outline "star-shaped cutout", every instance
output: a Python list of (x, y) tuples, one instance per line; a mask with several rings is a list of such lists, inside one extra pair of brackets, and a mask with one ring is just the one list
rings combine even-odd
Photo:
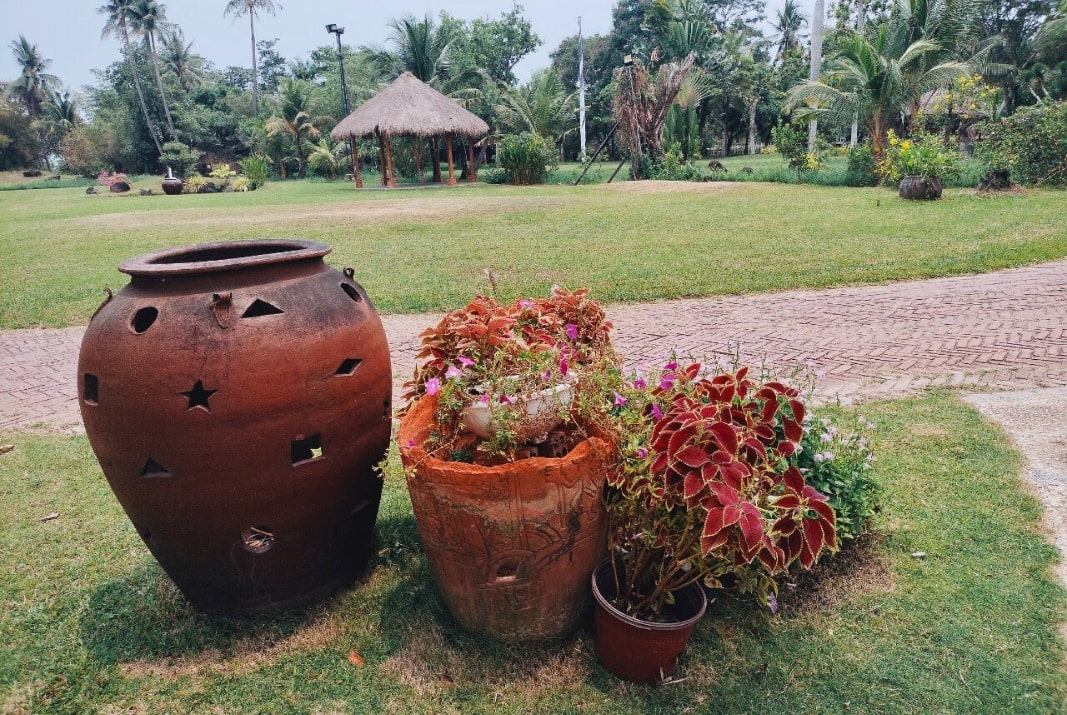
[(215, 394), (218, 390), (209, 390), (204, 388), (201, 380), (198, 380), (192, 389), (179, 393), (188, 399), (188, 411), (198, 407), (210, 412), (209, 400), (211, 396)]

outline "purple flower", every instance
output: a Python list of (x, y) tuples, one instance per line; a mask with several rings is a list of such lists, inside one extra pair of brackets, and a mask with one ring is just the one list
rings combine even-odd
[(620, 407), (624, 405), (628, 402), (628, 399), (619, 393), (614, 391), (614, 405)]
[(637, 456), (643, 459), (648, 456), (648, 449), (644, 447), (639, 447), (637, 450)]
[(676, 361), (672, 361), (665, 364), (663, 368), (668, 371), (673, 371), (678, 368), (678, 364)]
[(565, 357), (560, 357), (560, 370), (562, 375), (566, 376), (568, 372), (569, 363)]
[(657, 403), (653, 403), (651, 407), (651, 414), (657, 421), (663, 419), (663, 413)]
[(542, 382), (543, 381), (548, 381), (551, 377), (551, 373), (549, 370), (545, 370), (541, 375)]
[(431, 395), (437, 394), (440, 390), (441, 385), (439, 379), (434, 377), (427, 380), (425, 384), (426, 394)]
[(645, 380), (641, 378), (638, 378), (633, 381), (633, 389), (644, 389), (648, 386)]
[(568, 323), (565, 327), (565, 332), (569, 340), (576, 340), (579, 334), (578, 327), (572, 323)]
[(461, 365), (465, 367), (469, 367), (475, 365), (475, 361), (471, 359), (464, 356), (459, 356), (458, 361)]
[(524, 297), (523, 299), (519, 300), (518, 304), (520, 308), (524, 309), (528, 309), (533, 305), (533, 301)]
[(513, 404), (513, 399), (507, 395), (501, 395), (499, 399), (500, 403), (505, 404)]
[(488, 404), (489, 400), (490, 399), (488, 394), (482, 394), (479, 399), (480, 404)]
[(407, 444), (407, 448), (412, 448), (416, 446), (416, 444), (415, 440), (409, 440)]
[(776, 614), (778, 610), (778, 603), (776, 597), (772, 594), (768, 594), (768, 606), (772, 614)]
[(674, 373), (668, 373), (663, 376), (659, 384), (659, 388), (662, 390), (669, 390), (673, 385), (676, 377)]
[(454, 379), (460, 377), (461, 373), (460, 369), (455, 366), (450, 366), (445, 373), (445, 377), (450, 379)]

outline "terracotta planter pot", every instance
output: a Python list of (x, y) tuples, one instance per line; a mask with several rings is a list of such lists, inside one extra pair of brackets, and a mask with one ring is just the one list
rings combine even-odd
[(611, 450), (607, 441), (594, 437), (584, 440), (562, 458), (532, 458), (492, 467), (444, 461), (429, 456), (423, 447), (429, 435), (437, 399), (426, 396), (415, 403), (401, 422), (398, 440), (420, 539), (444, 601), (456, 620), (469, 630), (507, 641), (549, 640), (562, 637), (579, 625), (592, 606), (587, 584), (594, 567), (603, 557), (606, 549), (606, 518), (602, 497)]
[(382, 483), (373, 468), (389, 447), (391, 371), (387, 340), (374, 307), (348, 269), (343, 276), (322, 262), (328, 245), (294, 240), (258, 240), (205, 244), (146, 254), (119, 266), (132, 281), (93, 316), (82, 343), (79, 361), (79, 399), (87, 435), (110, 485), (151, 552), (198, 611), (237, 613), (285, 607), (324, 596), (360, 575), (373, 549), (373, 533)]
[(904, 176), (899, 183), (898, 192), (901, 198), (912, 200), (933, 200), (942, 197), (943, 185), (941, 177)]
[(162, 189), (165, 195), (177, 195), (182, 193), (183, 187), (183, 183), (182, 179), (174, 177), (170, 177), (168, 178), (164, 178), (162, 182)]
[(597, 568), (592, 577), (592, 590), (596, 604), (594, 619), (594, 648), (598, 661), (608, 670), (621, 679), (649, 684), (663, 681), (671, 674), (687, 644), (693, 628), (705, 612), (707, 603), (702, 587), (698, 584), (693, 584), (675, 593), (676, 602), (673, 614), (678, 622), (662, 623), (647, 622), (631, 617), (613, 606), (610, 601), (615, 597), (615, 584), (610, 560), (604, 560)]

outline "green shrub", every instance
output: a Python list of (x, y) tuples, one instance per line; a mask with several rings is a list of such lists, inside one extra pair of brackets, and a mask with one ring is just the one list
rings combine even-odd
[(802, 182), (802, 172), (817, 171), (823, 164), (821, 157), (821, 147), (816, 142), (816, 152), (807, 152), (807, 135), (805, 130), (793, 124), (786, 125), (780, 124), (772, 129), (772, 140), (777, 150), (787, 162), (789, 166), (797, 172), (797, 183)]
[(554, 167), (556, 162), (555, 151), (543, 138), (535, 134), (525, 132), (518, 135), (507, 136), (500, 143), (498, 150), (498, 161), (507, 174), (509, 183), (517, 185), (527, 185), (543, 183), (550, 169)]
[(995, 122), (987, 122), (978, 126), (982, 139), (976, 143), (976, 154), (988, 171), (1008, 171), (1012, 179), (1021, 184), (1067, 186), (1067, 102), (1060, 102), (1023, 108), (1013, 115)]
[(884, 182), (896, 185), (904, 176), (940, 177), (944, 178), (958, 176), (961, 157), (958, 151), (945, 145), (940, 137), (917, 132), (909, 139), (899, 139), (891, 129), (887, 134), (888, 144), (878, 169), (879, 174)]
[(836, 511), (836, 528), (839, 541), (854, 539), (867, 531), (871, 517), (878, 511), (881, 488), (871, 475), (874, 459), (864, 432), (875, 427), (860, 415), (851, 431), (843, 431), (828, 417), (812, 419), (805, 424), (800, 451), (789, 458), (790, 462), (799, 468), (807, 483), (828, 498), (828, 502)]
[(703, 181), (706, 173), (694, 162), (682, 163), (677, 153), (672, 149), (667, 151), (660, 162), (652, 167), (650, 178), (661, 180), (684, 181)]
[(491, 184), (503, 184), (507, 182), (507, 173), (504, 169), (492, 167), (484, 167), (479, 170), (478, 175), (478, 181), (482, 183)]
[(869, 187), (876, 186), (878, 182), (876, 170), (876, 164), (871, 146), (868, 142), (854, 147), (848, 152), (848, 163), (846, 179), (847, 185), (857, 187)]
[(193, 174), (193, 175), (186, 177), (183, 184), (183, 193), (200, 193), (204, 186), (208, 183), (208, 179), (198, 174)]
[(251, 182), (247, 176), (239, 176), (228, 185), (230, 189), (235, 192), (246, 192), (254, 189)]
[(163, 153), (160, 157), (159, 162), (164, 171), (169, 165), (175, 176), (182, 178), (189, 177), (196, 173), (199, 157), (198, 153), (182, 142), (173, 141), (163, 144)]
[(269, 172), (269, 159), (262, 154), (257, 153), (249, 156), (239, 162), (242, 172), (248, 179), (250, 183), (250, 188), (254, 190), (262, 186), (266, 183)]

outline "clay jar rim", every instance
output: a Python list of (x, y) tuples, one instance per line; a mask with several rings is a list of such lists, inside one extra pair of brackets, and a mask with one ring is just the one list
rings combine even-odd
[(129, 259), (119, 265), (119, 271), (134, 276), (164, 276), (201, 273), (232, 269), (244, 268), (311, 259), (320, 258), (331, 252), (332, 248), (324, 243), (298, 239), (254, 239), (250, 240), (210, 242), (165, 249), (140, 255)]

